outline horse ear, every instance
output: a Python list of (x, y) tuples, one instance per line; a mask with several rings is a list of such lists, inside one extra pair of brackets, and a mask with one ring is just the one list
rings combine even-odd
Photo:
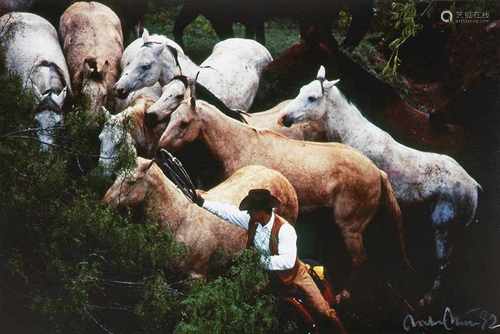
[(327, 90), (331, 88), (337, 84), (340, 80), (341, 79), (335, 79), (337, 80), (330, 81), (326, 81), (326, 79), (323, 83), (323, 86), (325, 90)]
[(318, 71), (317, 76), (317, 80), (324, 81), (326, 78), (326, 70), (324, 66), (322, 65), (321, 65)]
[(67, 95), (67, 86), (58, 94), (53, 94), (56, 95), (52, 98), (55, 103), (60, 107), (58, 108), (62, 108)]
[(192, 110), (196, 111), (196, 88), (195, 90), (196, 81), (191, 81), (187, 92), (187, 96), (189, 97), (190, 103)]
[(106, 60), (103, 65), (101, 69), (101, 72), (103, 75), (108, 72), (109, 68), (110, 68), (110, 64), (108, 60)]
[(149, 38), (150, 36), (148, 31), (145, 27), (142, 35), (142, 39), (144, 44), (149, 42)]
[(34, 84), (32, 85), (34, 92), (34, 94), (38, 101), (41, 101), (43, 98), (43, 96), (40, 91), (38, 87)]
[(153, 54), (155, 58), (159, 57), (163, 51), (166, 46), (166, 42), (163, 42), (159, 45), (154, 45), (152, 49), (153, 50)]
[(65, 99), (67, 95), (67, 90), (68, 92), (67, 86), (65, 86), (59, 95), (61, 98), (61, 95), (63, 99)]
[(106, 122), (109, 121), (112, 116), (108, 109), (104, 106), (101, 106), (101, 110), (104, 116)]
[(93, 57), (91, 58), (89, 57), (84, 60), (84, 72), (86, 77), (90, 77), (92, 75), (97, 72), (97, 62), (95, 58)]

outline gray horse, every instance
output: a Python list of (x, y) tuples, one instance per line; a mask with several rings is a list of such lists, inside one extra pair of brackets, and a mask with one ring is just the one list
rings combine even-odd
[(124, 98), (131, 92), (147, 86), (151, 86), (158, 82), (163, 86), (167, 85), (173, 77), (182, 74), (193, 80), (199, 73), (199, 82), (232, 109), (248, 110), (252, 104), (258, 89), (262, 72), (267, 65), (272, 62), (272, 57), (268, 50), (256, 41), (238, 38), (229, 39), (218, 43), (214, 46), (212, 54), (199, 66), (186, 56), (179, 45), (164, 36), (158, 35), (151, 35), (145, 30), (143, 36), (127, 47), (122, 58), (122, 74), (115, 86), (115, 90), (119, 98)]
[(39, 129), (37, 133), (42, 150), (47, 150), (54, 142), (53, 130), (61, 123), (63, 118), (62, 111), (67, 94), (71, 92), (69, 72), (58, 38), (55, 28), (45, 19), (34, 14), (26, 13), (10, 13), (0, 17), (0, 43), (5, 54), (6, 70), (20, 79), (27, 92), (35, 97), (36, 113), (35, 117)]
[(358, 149), (372, 160), (377, 166), (388, 174), (402, 208), (408, 208), (422, 202), (430, 207), (430, 219), (434, 233), (435, 251), (440, 267), (432, 289), (419, 303), (423, 304), (430, 303), (434, 292), (440, 288), (442, 277), (447, 270), (452, 249), (449, 233), (459, 227), (468, 225), (474, 220), (478, 203), (478, 193), (481, 187), (456, 161), (449, 156), (416, 150), (396, 142), (390, 135), (367, 120), (355, 106), (347, 101), (336, 85), (339, 80), (331, 81), (325, 80), (325, 69), (322, 65), (317, 75), (317, 79), (301, 88), (299, 95), (285, 107), (283, 122), (286, 126), (305, 121), (320, 121), (324, 124), (329, 141), (337, 141)]

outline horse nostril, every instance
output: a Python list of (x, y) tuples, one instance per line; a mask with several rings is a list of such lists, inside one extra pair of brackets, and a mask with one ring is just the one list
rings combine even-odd
[(145, 116), (145, 123), (148, 128), (152, 128), (156, 126), (158, 122), (158, 118), (156, 114), (152, 113), (146, 113)]
[(284, 116), (282, 120), (283, 125), (286, 127), (290, 127), (292, 125), (292, 121), (288, 116)]
[(128, 95), (126, 91), (124, 90), (126, 89), (120, 88), (115, 88), (116, 95), (121, 99), (125, 99)]

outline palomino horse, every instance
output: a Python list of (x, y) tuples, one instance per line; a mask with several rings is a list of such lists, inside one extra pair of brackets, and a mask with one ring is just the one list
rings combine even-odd
[[(290, 101), (285, 101), (280, 103), (271, 109), (261, 112), (249, 114), (242, 114), (242, 116), (248, 124), (258, 128), (269, 129), (279, 133), (291, 139), (315, 141), (326, 141), (326, 137), (323, 124), (320, 122), (313, 122), (303, 123), (290, 127), (283, 126), (280, 121), (283, 116), (282, 110)], [(171, 114), (179, 105), (183, 100), (188, 87), (188, 79), (180, 76), (175, 78), (163, 87), (161, 97), (146, 111), (146, 123), (153, 126), (159, 123), (167, 122)], [(207, 93), (212, 96), (201, 96), (199, 86), (196, 95), (207, 102), (214, 104), (215, 96), (208, 91)], [(221, 100), (217, 105), (220, 108), (227, 108)]]
[(216, 44), (211, 55), (199, 66), (194, 63), (187, 57), (179, 46), (165, 37), (158, 35), (150, 36), (146, 29), (143, 36), (135, 41), (126, 49), (122, 63), (123, 67), (123, 72), (115, 87), (118, 97), (123, 98), (132, 91), (155, 84), (158, 80), (162, 86), (166, 85), (175, 75), (184, 74), (193, 80), (200, 72), (199, 81), (231, 108), (244, 110), (248, 110), (252, 104), (258, 88), (263, 69), (272, 61), (272, 57), (266, 48), (253, 40), (235, 38), (226, 40)]
[(90, 112), (95, 114), (101, 111), (101, 107), (107, 104), (108, 96), (117, 80), (120, 72), (120, 61), (123, 51), (123, 39), (121, 23), (119, 18), (109, 7), (97, 2), (76, 2), (65, 11), (60, 20), (59, 30), (72, 80), (75, 95), (84, 96), (89, 104)]
[(357, 269), (366, 259), (363, 241), (363, 233), (368, 224), (372, 222), (378, 212), (383, 212), (390, 223), (398, 229), (398, 242), (404, 259), (406, 259), (400, 211), (391, 186), (385, 173), (379, 170), (370, 160), (354, 149), (342, 144), (304, 142), (289, 139), (272, 131), (259, 129), (233, 120), (211, 105), (203, 101), (197, 101), (189, 92), (187, 97), (173, 114), (167, 127), (159, 142), (159, 147), (173, 151), (177, 151), (196, 139), (200, 139), (208, 148), (211, 154), (221, 165), (224, 176), (228, 177), (240, 168), (249, 165), (258, 164), (277, 170), (290, 180), (298, 192), (300, 209), (326, 207), (332, 209), (336, 224), (340, 229), (351, 257), (353, 268)]
[[(246, 244), (246, 231), (217, 217), (193, 203), (168, 179), (154, 162), (146, 159), (138, 158), (136, 168), (131, 175), (123, 174), (117, 178), (105, 195), (103, 201), (115, 207), (122, 206), (135, 206), (141, 203), (145, 204), (146, 213), (163, 227), (169, 229), (176, 240), (187, 246), (188, 253), (179, 269), (190, 273), (194, 276), (206, 277), (210, 257), (218, 250), (222, 250), (226, 255), (234, 256), (243, 250)], [(265, 168), (252, 166), (238, 172), (233, 180), (229, 179), (220, 187), (208, 192), (205, 196), (223, 202), (238, 205), (240, 200), (254, 187), (265, 187), (275, 194), (281, 202), (287, 204), (276, 211), (286, 217), (296, 217), (298, 205), (294, 188), (290, 184), (281, 174)]]
[(71, 93), (70, 77), (63, 52), (60, 46), (56, 30), (48, 21), (36, 15), (28, 13), (11, 13), (0, 17), (0, 42), (5, 54), (5, 60), (6, 70), (20, 79), (22, 84), (36, 99), (36, 119), (39, 130), (37, 134), (43, 150), (47, 150), (54, 142), (54, 129), (62, 123), (63, 117), (63, 106), (67, 93)]
[(99, 136), (101, 143), (99, 164), (104, 170), (105, 174), (109, 174), (112, 170), (122, 145), (127, 145), (128, 149), (142, 156), (148, 157), (152, 157), (157, 143), (165, 127), (161, 124), (154, 128), (149, 128), (144, 125), (144, 115), (146, 111), (156, 100), (155, 98), (147, 95), (141, 95), (136, 97), (129, 107), (119, 114), (113, 115), (106, 111), (105, 113), (106, 121)]
[[(324, 123), (330, 140), (340, 142), (356, 148), (368, 156), (380, 168), (386, 172), (393, 186), (398, 200), (405, 207), (424, 202), (430, 209), (430, 220), (433, 228), (436, 256), (440, 264), (439, 273), (434, 282), (433, 291), (441, 287), (441, 279), (447, 268), (452, 249), (449, 239), (449, 230), (456, 225), (468, 225), (474, 220), (478, 202), (478, 191), (482, 188), (455, 160), (445, 155), (419, 151), (405, 146), (395, 141), (390, 135), (367, 120), (353, 104), (349, 103), (336, 86), (337, 80), (332, 82), (325, 80), (325, 68), (321, 66), (316, 80), (301, 88), (300, 93), (285, 109), (284, 123), (289, 125), (305, 121), (320, 121)], [(422, 302), (430, 302), (433, 293), (428, 293)]]

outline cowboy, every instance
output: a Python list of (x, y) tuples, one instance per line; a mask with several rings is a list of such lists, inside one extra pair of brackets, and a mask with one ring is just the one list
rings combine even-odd
[(248, 231), (247, 248), (254, 246), (261, 255), (261, 265), (271, 273), (271, 279), (285, 286), (294, 286), (304, 293), (307, 302), (313, 310), (330, 322), (342, 333), (346, 332), (340, 320), (323, 296), (308, 272), (306, 265), (297, 258), (297, 235), (293, 226), (284, 219), (276, 214), (273, 209), (279, 206), (279, 200), (266, 189), (254, 189), (242, 200), (238, 208), (228, 204), (205, 200), (198, 196), (197, 204), (230, 223), (240, 226)]

